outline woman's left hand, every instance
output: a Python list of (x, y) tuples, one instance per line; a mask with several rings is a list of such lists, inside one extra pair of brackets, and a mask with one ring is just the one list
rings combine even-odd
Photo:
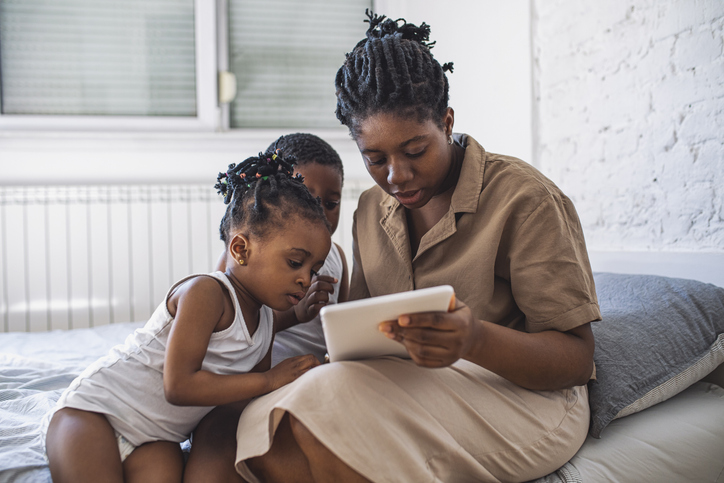
[(424, 367), (447, 367), (468, 354), (478, 334), (480, 326), (474, 318), (469, 307), (456, 299), (454, 309), (448, 312), (431, 312), (403, 315), (396, 320), (382, 322), (377, 328), (387, 336), (403, 344), (415, 363)]

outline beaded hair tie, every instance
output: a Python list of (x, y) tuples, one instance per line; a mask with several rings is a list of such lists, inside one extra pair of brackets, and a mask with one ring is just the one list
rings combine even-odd
[(231, 163), (225, 173), (218, 173), (217, 182), (214, 187), (224, 196), (224, 203), (228, 205), (237, 189), (241, 194), (259, 183), (270, 182), (270, 178), (286, 178), (303, 183), (304, 178), (299, 174), (293, 175), (294, 157), (285, 158), (279, 148), (273, 152), (261, 153), (257, 156), (248, 158), (239, 164)]

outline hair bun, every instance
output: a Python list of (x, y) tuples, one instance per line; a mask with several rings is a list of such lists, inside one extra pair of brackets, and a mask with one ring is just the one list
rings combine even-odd
[[(429, 42), (431, 27), (424, 22), (419, 26), (411, 23), (407, 23), (404, 18), (393, 20), (383, 15), (373, 14), (369, 9), (365, 9), (365, 15), (369, 18), (363, 21), (370, 24), (366, 34), (366, 38), (380, 38), (392, 35), (399, 34), (402, 39), (415, 41), (429, 48), (433, 47), (436, 42)], [(398, 24), (402, 21), (402, 25)]]

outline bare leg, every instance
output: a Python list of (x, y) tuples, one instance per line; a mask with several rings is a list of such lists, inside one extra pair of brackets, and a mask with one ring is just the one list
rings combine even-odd
[(306, 457), (310, 469), (313, 476), (313, 480), (317, 483), (333, 483), (343, 481), (346, 483), (369, 483), (371, 482), (348, 466), (325, 446), (304, 426), (297, 419), (290, 415), (290, 423), (292, 432), (296, 441)]
[(104, 415), (97, 413), (68, 408), (62, 408), (55, 413), (49, 425), (46, 440), (46, 445), (52, 479), (56, 483), (70, 482), (74, 483), (91, 482), (103, 483), (108, 482), (123, 483), (123, 470), (114, 430)]
[(183, 476), (183, 456), (179, 443), (163, 441), (158, 441), (141, 445), (130, 454), (123, 463), (124, 478), (127, 483), (143, 482), (166, 483), (181, 483)]
[(336, 483), (342, 481), (346, 483), (369, 483), (369, 481), (350, 468), (341, 460), (318, 441), (315, 436), (295, 418), (287, 413), (283, 418), (275, 434), (271, 450), (260, 457), (248, 459), (246, 463), (252, 472), (266, 482), (323, 483), (327, 482)]
[(306, 457), (294, 437), (290, 424), (290, 416), (287, 412), (283, 417), (275, 433), (273, 442), (269, 451), (262, 456), (246, 460), (247, 465), (252, 472), (264, 482), (314, 483)]
[(217, 407), (205, 416), (194, 431), (191, 450), (184, 474), (184, 481), (191, 483), (204, 483), (241, 482), (245, 481), (235, 471), (236, 445), (236, 432), (238, 420), (241, 413), (248, 401)]

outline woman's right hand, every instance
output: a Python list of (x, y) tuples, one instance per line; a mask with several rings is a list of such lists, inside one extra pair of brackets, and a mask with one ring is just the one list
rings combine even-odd
[(413, 361), (420, 366), (433, 368), (449, 366), (467, 355), (476, 339), (482, 337), (479, 333), (480, 327), (472, 315), (470, 308), (456, 298), (449, 312), (428, 312), (404, 315), (393, 321), (387, 321), (380, 324), (378, 329), (389, 338), (396, 340), (404, 345)]
[(269, 383), (269, 393), (295, 380), (308, 371), (320, 364), (319, 360), (312, 354), (305, 355), (288, 358), (284, 360), (266, 372)]

